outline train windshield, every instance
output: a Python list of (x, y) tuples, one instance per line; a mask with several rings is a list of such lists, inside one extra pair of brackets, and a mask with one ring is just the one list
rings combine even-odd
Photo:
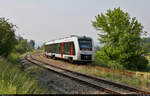
[(79, 44), (80, 50), (83, 50), (92, 51), (92, 40), (88, 40), (84, 39), (86, 40), (82, 39), (79, 39)]

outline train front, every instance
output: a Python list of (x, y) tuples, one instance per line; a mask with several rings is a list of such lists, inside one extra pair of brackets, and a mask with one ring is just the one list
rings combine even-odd
[(79, 51), (78, 58), (81, 60), (79, 61), (90, 62), (94, 60), (94, 44), (92, 38), (83, 36), (83, 37), (78, 38)]

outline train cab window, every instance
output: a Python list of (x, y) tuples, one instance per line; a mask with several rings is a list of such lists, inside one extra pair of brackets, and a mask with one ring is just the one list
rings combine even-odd
[(86, 51), (92, 51), (92, 40), (90, 39), (79, 39), (78, 42), (79, 40), (79, 44), (80, 50), (86, 50), (84, 51), (88, 50)]

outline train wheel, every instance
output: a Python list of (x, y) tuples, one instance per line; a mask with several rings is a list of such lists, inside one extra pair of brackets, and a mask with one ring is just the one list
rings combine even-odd
[(53, 59), (56, 60), (56, 57), (54, 56), (53, 55)]
[(74, 62), (71, 56), (69, 59), (69, 62), (73, 64)]
[(50, 59), (53, 59), (53, 56), (50, 56)]

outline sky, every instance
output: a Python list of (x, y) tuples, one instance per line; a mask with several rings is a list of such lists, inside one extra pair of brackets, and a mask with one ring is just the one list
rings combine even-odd
[(128, 12), (129, 13), (131, 17), (136, 17), (139, 22), (141, 22), (144, 27), (144, 31), (148, 32), (147, 36), (150, 36), (150, 14), (149, 10), (150, 8), (149, 3), (150, 5), (150, 0), (0, 0), (0, 17), (4, 17), (14, 24), (18, 26), (16, 30), (16, 35), (20, 35), (27, 39), (31, 39), (35, 40), (37, 44), (41, 45), (43, 43), (51, 40), (70, 36), (71, 35), (76, 35), (83, 36), (83, 35), (92, 37), (96, 45), (97, 43), (98, 45), (98, 39), (97, 41), (98, 35), (98, 31), (96, 31), (92, 25), (92, 21), (94, 21), (96, 16), (101, 13), (105, 13), (109, 9), (113, 9), (120, 6), (120, 7), (124, 12)]

